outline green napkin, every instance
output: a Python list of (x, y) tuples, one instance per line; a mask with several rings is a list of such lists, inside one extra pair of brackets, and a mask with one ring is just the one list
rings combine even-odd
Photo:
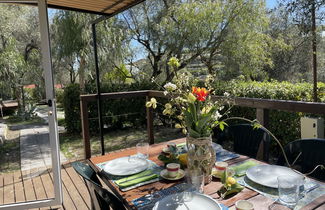
[(140, 173), (124, 178), (120, 179), (114, 182), (121, 188), (125, 188), (128, 187), (144, 182), (158, 177), (158, 175), (152, 172), (154, 171), (151, 170), (147, 170)]
[(239, 177), (242, 176), (244, 176), (246, 174), (246, 170), (254, 166), (259, 165), (257, 162), (250, 160), (248, 160), (241, 164), (230, 167), (232, 169), (235, 171), (235, 175)]
[(186, 145), (185, 141), (184, 143), (181, 143), (176, 145), (177, 147), (181, 147)]

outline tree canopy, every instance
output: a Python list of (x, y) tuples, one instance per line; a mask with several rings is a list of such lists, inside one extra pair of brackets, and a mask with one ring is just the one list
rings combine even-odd
[[(314, 4), (316, 8), (316, 17), (319, 21), (323, 16), (324, 0), (307, 1), (297, 0), (281, 0), (282, 4), (272, 10), (267, 9), (264, 0), (238, 0), (234, 1), (212, 0), (147, 0), (141, 4), (118, 15), (96, 25), (101, 81), (116, 84), (155, 79), (160, 82), (172, 81), (179, 72), (187, 72), (197, 77), (203, 77), (208, 74), (216, 75), (215, 79), (228, 80), (238, 77), (257, 81), (274, 79), (292, 81), (312, 81), (312, 75), (310, 70), (312, 65), (311, 58), (313, 52), (310, 46), (311, 38), (305, 29), (310, 27), (309, 17), (310, 5)], [(19, 87), (25, 84), (36, 84), (40, 87), (44, 86), (44, 81), (40, 61), (38, 23), (37, 9), (24, 6), (9, 6), (1, 5), (0, 30), (0, 75), (2, 88), (9, 86), (15, 98), (19, 98)], [(64, 84), (79, 83), (82, 91), (86, 91), (85, 85), (94, 81), (95, 71), (91, 22), (99, 16), (70, 11), (57, 10), (52, 14), (50, 23), (53, 66), (55, 73), (56, 83)], [(316, 32), (318, 52), (318, 73), (320, 81), (324, 81), (324, 44), (323, 28), (319, 27)], [(172, 57), (176, 57), (181, 65), (174, 69), (170, 69), (166, 62)], [(2, 78), (13, 78), (6, 81)], [(316, 22), (320, 25), (324, 22)]]

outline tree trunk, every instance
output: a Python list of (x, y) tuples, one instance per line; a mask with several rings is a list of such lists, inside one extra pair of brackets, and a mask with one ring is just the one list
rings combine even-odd
[(79, 75), (79, 81), (80, 89), (81, 93), (84, 93), (85, 89), (85, 60), (84, 56), (81, 56), (80, 60)]
[(151, 65), (153, 70), (152, 77), (150, 78), (155, 78), (161, 74), (162, 73), (160, 67), (159, 68), (159, 63), (161, 59), (161, 56), (157, 55), (154, 55), (153, 58), (153, 62), (152, 60)]
[(22, 113), (22, 109), (21, 96), (21, 92), (20, 88), (19, 88), (14, 85), (12, 85), (12, 88), (13, 92), (18, 104), (18, 113), (20, 114)]

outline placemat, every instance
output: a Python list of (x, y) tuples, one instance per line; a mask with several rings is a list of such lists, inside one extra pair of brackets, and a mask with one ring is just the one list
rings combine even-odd
[(216, 153), (216, 161), (221, 162), (222, 162), (236, 158), (240, 157), (241, 156), (237, 154), (224, 149), (220, 149), (222, 150), (218, 150)]
[[(139, 210), (150, 210), (154, 207), (155, 203), (167, 196), (173, 194), (179, 193), (185, 191), (183, 190), (188, 190), (188, 184), (184, 183), (181, 183), (165, 189), (158, 191), (153, 193), (133, 200), (132, 202), (135, 207)], [(220, 204), (222, 208), (222, 210), (229, 210), (227, 209), (229, 208), (222, 204)]]
[[(325, 194), (325, 185), (323, 184), (318, 183), (308, 178), (307, 178), (304, 185), (304, 190), (301, 194), (301, 196), (297, 204), (294, 209), (297, 210), (308, 204), (317, 198)], [(255, 191), (275, 201), (279, 200), (278, 199), (278, 189), (274, 188), (267, 187), (256, 183), (252, 181), (245, 176), (246, 177), (241, 177), (237, 179), (239, 184)], [(318, 187), (314, 189), (313, 190), (314, 187)], [(307, 191), (312, 190), (309, 192)]]
[[(96, 164), (104, 173), (106, 177), (114, 183), (120, 190), (124, 192), (150, 183), (156, 182), (160, 180), (160, 172), (163, 168), (157, 165), (157, 164), (150, 160), (147, 160), (149, 163), (148, 169), (146, 170), (150, 170), (154, 173), (158, 175), (158, 177), (154, 179), (153, 179), (143, 182), (137, 184), (126, 188), (120, 188), (115, 182), (118, 180), (129, 176), (115, 176), (105, 172), (103, 169), (105, 165), (108, 161), (102, 163)], [(133, 175), (129, 175), (131, 176)]]

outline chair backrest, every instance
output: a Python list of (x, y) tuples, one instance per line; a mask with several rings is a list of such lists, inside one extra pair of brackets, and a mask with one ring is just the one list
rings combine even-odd
[[(325, 139), (301, 139), (293, 141), (287, 144), (284, 149), (289, 162), (291, 165), (295, 160), (294, 168), (298, 170), (303, 173), (307, 173), (312, 171), (317, 165), (325, 165)], [(325, 170), (318, 169), (309, 176), (316, 178), (320, 180), (325, 181)], [(284, 158), (282, 153), (278, 160), (277, 165), (287, 165)], [(296, 158), (300, 155), (298, 159)]]
[(96, 173), (90, 166), (80, 162), (74, 162), (71, 164), (77, 173), (81, 176), (82, 176), (85, 182), (89, 192), (91, 199), (92, 209), (99, 210), (104, 209), (108, 209), (112, 208), (114, 210), (124, 210), (125, 208), (119, 199), (113, 194), (104, 188), (102, 186), (96, 174)]
[(257, 158), (258, 153), (261, 153), (261, 159), (268, 162), (269, 158), (269, 152), (270, 136), (265, 129), (261, 128), (255, 128), (250, 124), (238, 124), (234, 125), (231, 125), (225, 129), (221, 134), (217, 134), (217, 138), (222, 141), (231, 140), (233, 141), (233, 150), (238, 153), (254, 158)]

